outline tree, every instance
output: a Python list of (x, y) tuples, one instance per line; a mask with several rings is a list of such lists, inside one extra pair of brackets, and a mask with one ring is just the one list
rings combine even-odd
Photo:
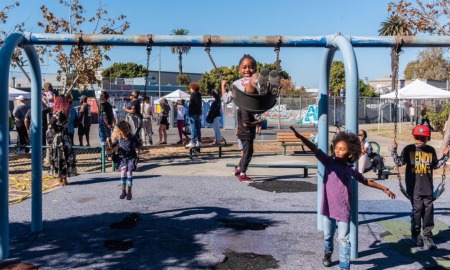
[[(378, 32), (380, 36), (409, 36), (413, 35), (412, 31), (410, 30), (409, 25), (404, 17), (394, 14), (389, 17), (385, 21), (381, 23), (381, 27)], [(391, 48), (391, 68), (392, 74), (391, 89), (396, 91), (397, 87), (398, 74), (399, 62), (399, 57), (401, 52), (402, 52), (400, 43)]]
[[(182, 73), (182, 54), (186, 54), (187, 55), (190, 51), (191, 47), (187, 46), (172, 46), (171, 48), (171, 52), (174, 54), (178, 54), (179, 66), (179, 75), (183, 74)], [(188, 35), (189, 33), (189, 31), (185, 29), (176, 29), (172, 30), (172, 32), (173, 35)]]
[(129, 63), (115, 63), (111, 66), (103, 70), (102, 75), (103, 78), (109, 80), (107, 81), (111, 81), (117, 78), (127, 78), (146, 77), (147, 75), (147, 68), (142, 65), (131, 62), (127, 62)]
[[(87, 90), (89, 85), (100, 84), (95, 75), (95, 71), (103, 64), (103, 59), (110, 60), (106, 52), (110, 50), (112, 46), (85, 46), (82, 42), (76, 46), (64, 47), (61, 45), (40, 47), (36, 47), (40, 53), (53, 57), (59, 66), (57, 80), (63, 82), (63, 95), (69, 92), (76, 86), (80, 92)], [(45, 33), (59, 34), (63, 33), (70, 34), (80, 34), (87, 33), (89, 28), (91, 34), (123, 34), (129, 27), (129, 23), (124, 14), (114, 18), (109, 16), (108, 11), (100, 4), (93, 15), (89, 17), (85, 17), (87, 12), (83, 7), (79, 0), (59, 0), (60, 4), (69, 9), (70, 13), (68, 20), (63, 17), (59, 18), (44, 5), (40, 8), (44, 19), (37, 25), (44, 29)], [(69, 77), (72, 73), (74, 77), (72, 81)]]
[(344, 65), (342, 61), (333, 61), (330, 71), (330, 80), (329, 87), (335, 95), (339, 95), (339, 90), (340, 88), (345, 86), (345, 70)]
[(404, 71), (405, 79), (413, 79), (420, 78), (436, 80), (445, 80), (449, 79), (450, 62), (446, 54), (449, 49), (439, 48), (427, 48), (419, 52), (418, 59), (409, 63), (408, 64)]
[[(338, 96), (339, 95), (339, 91), (341, 87), (345, 87), (346, 81), (345, 74), (345, 70), (344, 63), (341, 61), (333, 61), (330, 72), (330, 81), (329, 86), (334, 95)], [(367, 84), (365, 84), (363, 80), (359, 80), (359, 86), (360, 96), (371, 97), (377, 96), (377, 95), (374, 88)]]
[(416, 34), (420, 32), (441, 35), (450, 35), (450, 1), (446, 0), (432, 1), (415, 0), (411, 1), (399, 0), (398, 1), (389, 3), (388, 10), (393, 16), (397, 16), (403, 18), (403, 22), (412, 33)]
[(178, 84), (182, 86), (188, 86), (190, 84), (191, 80), (189, 76), (190, 75), (184, 74), (180, 74), (182, 75), (178, 75), (176, 79), (177, 79)]
[[(11, 67), (13, 68), (18, 67), (31, 83), (31, 79), (27, 73), (24, 69), (24, 67), (27, 61), (23, 58), (22, 52), (23, 51), (17, 48), (16, 48), (13, 54), (11, 61)], [(10, 12), (16, 7), (20, 6), (20, 2), (17, 1), (13, 3), (5, 6), (1, 11), (0, 9), (0, 25), (2, 24), (6, 24), (7, 20), (9, 17), (9, 12)], [(10, 33), (5, 31), (1, 26), (0, 29), (0, 46), (3, 44), (4, 40)], [(23, 32), (24, 25), (23, 21), (22, 23), (17, 24), (14, 29), (14, 33), (15, 31), (19, 32)]]

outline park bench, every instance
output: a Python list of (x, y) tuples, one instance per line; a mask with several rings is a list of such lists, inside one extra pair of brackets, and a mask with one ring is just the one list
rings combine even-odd
[[(310, 153), (312, 152), (306, 150), (304, 145), (299, 138), (297, 138), (293, 132), (290, 132), (286, 133), (277, 133), (277, 142), (280, 142), (282, 147), (283, 147), (283, 155), (286, 155), (286, 148), (290, 146), (300, 146), (302, 149), (302, 153)], [(310, 139), (310, 133), (301, 133), (305, 138)]]
[[(199, 154), (201, 151), (201, 149), (216, 148), (218, 148), (219, 152), (218, 154), (220, 159), (222, 156), (222, 148), (226, 147), (230, 147), (234, 145), (231, 143), (227, 143), (227, 141), (223, 138), (222, 137), (221, 144), (215, 145), (211, 145), (211, 143), (213, 143), (215, 139), (214, 137), (202, 137), (202, 146), (199, 147), (187, 148), (189, 151), (189, 158), (192, 159), (194, 154)], [(190, 141), (189, 139), (183, 139), (183, 145), (187, 145)]]
[[(317, 165), (305, 164), (254, 164), (250, 163), (248, 166), (250, 169), (250, 167), (257, 168), (264, 168), (285, 169), (303, 169), (303, 177), (306, 178), (308, 177), (308, 170), (311, 169), (318, 169)], [(234, 167), (234, 168), (238, 167), (238, 164), (231, 163), (227, 163), (225, 167)]]

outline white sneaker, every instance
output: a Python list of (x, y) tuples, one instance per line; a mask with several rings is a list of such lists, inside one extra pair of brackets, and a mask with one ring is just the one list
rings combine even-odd
[(187, 147), (185, 148), (191, 148), (195, 147), (195, 144), (191, 142), (185, 146)]
[(201, 147), (202, 145), (202, 143), (201, 142), (197, 142), (195, 146), (197, 147)]

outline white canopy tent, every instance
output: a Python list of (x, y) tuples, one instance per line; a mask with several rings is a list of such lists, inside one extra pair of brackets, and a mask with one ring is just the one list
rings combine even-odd
[[(398, 90), (398, 99), (446, 99), (450, 98), (450, 91), (446, 91), (428, 84), (417, 79), (416, 80), (404, 87)], [(380, 96), (381, 99), (395, 99), (395, 91), (390, 93), (386, 94)]]
[[(170, 101), (176, 101), (180, 99), (185, 99), (185, 100), (190, 98), (190, 95), (184, 91), (178, 89), (162, 97)], [(154, 103), (159, 104), (159, 99)]]
[(20, 95), (23, 95), (25, 98), (30, 99), (31, 99), (31, 93), (17, 89), (9, 87), (9, 100), (13, 100)]

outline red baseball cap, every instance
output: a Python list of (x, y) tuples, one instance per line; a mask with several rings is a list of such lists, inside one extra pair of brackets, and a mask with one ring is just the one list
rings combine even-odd
[(415, 126), (412, 132), (412, 135), (421, 136), (429, 137), (431, 136), (430, 129), (428, 126), (422, 125), (419, 125)]

